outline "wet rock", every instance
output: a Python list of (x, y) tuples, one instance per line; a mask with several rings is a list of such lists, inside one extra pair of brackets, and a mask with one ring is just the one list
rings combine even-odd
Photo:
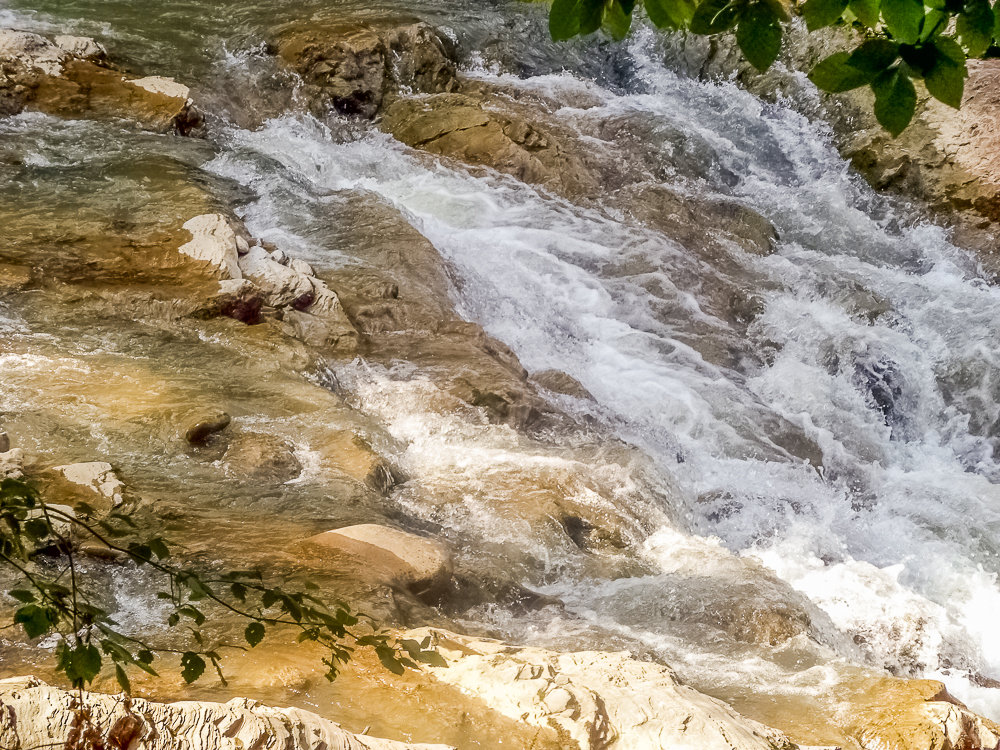
[(229, 317), (249, 325), (260, 323), (262, 319), (262, 311), (266, 301), (263, 291), (247, 280), (241, 279), (226, 279), (219, 282), (218, 294), (206, 301), (195, 313), (199, 317), (211, 318), (221, 316)]
[(4, 431), (0, 429), (0, 454), (6, 453), (11, 449), (11, 445), (10, 440), (8, 434)]
[[(103, 45), (88, 37), (67, 35), (58, 35), (53, 40), (54, 44), (72, 57), (96, 63), (103, 63), (107, 61), (107, 50)], [(184, 93), (185, 99), (188, 93)]]
[(220, 214), (206, 214), (189, 219), (182, 227), (192, 234), (192, 240), (179, 248), (180, 252), (197, 260), (210, 263), (224, 279), (242, 279), (239, 261), (236, 232), (229, 219)]
[(450, 42), (432, 27), (422, 22), (396, 22), (386, 20), (374, 23), (325, 25), (311, 22), (307, 28), (293, 27), (282, 32), (278, 45), (278, 55), (301, 75), (307, 86), (307, 93), (313, 100), (314, 107), (321, 115), (331, 110), (372, 119), (388, 96), (401, 87), (427, 93), (452, 92), (457, 86), (454, 51)]
[(460, 160), (468, 164), (486, 166), (513, 176), (521, 181), (549, 186), (565, 194), (593, 193), (601, 179), (588, 167), (572, 148), (564, 147), (554, 134), (512, 112), (485, 109), (479, 99), (465, 94), (442, 94), (434, 96), (398, 100), (387, 108), (380, 127), (407, 145)]
[(23, 477), (24, 455), (23, 450), (15, 448), (0, 453), (0, 478), (4, 478), (19, 479)]
[(242, 433), (231, 440), (222, 459), (222, 464), (227, 475), (239, 479), (271, 484), (280, 484), (293, 479), (301, 473), (302, 467), (294, 452), (294, 446), (288, 441), (275, 436), (258, 433)]
[(185, 430), (184, 436), (186, 441), (194, 445), (199, 445), (203, 444), (213, 435), (225, 429), (231, 422), (231, 416), (223, 412), (212, 414), (201, 417)]
[(188, 88), (172, 80), (160, 77), (134, 78), (110, 67), (102, 46), (88, 38), (61, 36), (54, 41), (33, 33), (2, 29), (0, 33), (0, 113), (13, 114), (27, 107), (58, 116), (100, 118), (124, 117), (136, 121), (141, 127), (162, 132), (171, 131), (189, 134), (201, 127), (205, 120), (190, 98)]
[(536, 648), (512, 646), (496, 641), (461, 636), (435, 629), (420, 629), (409, 634), (417, 640), (428, 636), (447, 664), (424, 668), (439, 681), (451, 685), (502, 714), (535, 727), (555, 729), (566, 747), (578, 747), (584, 750), (695, 748), (702, 750), (794, 750), (795, 745), (779, 732), (742, 716), (729, 706), (681, 684), (667, 666), (634, 660), (626, 653), (591, 652), (559, 653)]
[(317, 448), (327, 461), (332, 463), (332, 468), (357, 481), (364, 483), (381, 494), (386, 495), (402, 480), (401, 474), (377, 453), (367, 441), (350, 431), (341, 431), (328, 436)]
[(31, 270), (27, 267), (3, 263), (0, 263), (0, 293), (8, 293), (20, 291), (27, 287), (31, 281)]
[[(102, 735), (99, 741), (102, 747), (141, 747), (145, 750), (176, 750), (179, 738), (185, 738), (199, 750), (233, 750), (237, 748), (281, 747), (287, 750), (314, 750), (319, 747), (347, 750), (448, 750), (444, 745), (418, 745), (352, 734), (334, 723), (302, 709), (269, 707), (247, 698), (236, 698), (225, 704), (193, 701), (164, 704), (137, 698), (122, 700), (121, 696), (84, 692), (83, 701), (91, 716), (92, 724)], [(10, 750), (26, 750), (41, 746), (71, 746), (79, 714), (74, 704), (79, 694), (50, 687), (33, 676), (0, 680), (0, 696), (4, 709), (0, 717), (0, 743)]]
[(436, 541), (403, 531), (375, 524), (363, 524), (329, 531), (310, 538), (309, 543), (339, 550), (366, 562), (371, 575), (395, 585), (403, 586), (418, 597), (432, 598), (446, 588), (451, 578), (453, 569), (451, 555), (444, 545)]
[(116, 506), (122, 504), (125, 486), (117, 476), (109, 462), (87, 462), (53, 467), (53, 471), (60, 472), (69, 482), (89, 489), (106, 499), (110, 500)]
[(1000, 725), (975, 714), (949, 694), (942, 683), (930, 680), (900, 680), (885, 678), (864, 686), (863, 692), (854, 697), (855, 705), (849, 732), (865, 750), (879, 748), (895, 750), (924, 750), (928, 748), (952, 748), (956, 750), (995, 750), (1000, 747)]
[(589, 392), (580, 382), (568, 374), (560, 370), (551, 369), (532, 373), (531, 380), (537, 385), (552, 392), (570, 396), (581, 399), (593, 400), (593, 396)]

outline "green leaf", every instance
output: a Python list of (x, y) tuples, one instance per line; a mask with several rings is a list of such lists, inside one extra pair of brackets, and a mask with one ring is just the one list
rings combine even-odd
[(230, 587), (230, 590), (234, 598), (241, 602), (245, 602), (247, 594), (247, 587), (238, 582), (234, 582)]
[(35, 595), (32, 591), (16, 589), (8, 592), (8, 595), (18, 601), (24, 603), (30, 603), (36, 601)]
[(89, 683), (100, 673), (102, 658), (99, 650), (91, 644), (80, 643), (68, 653), (69, 661), (65, 670), (67, 676), (74, 685)]
[(44, 539), (49, 536), (51, 530), (49, 525), (43, 518), (35, 518), (27, 521), (24, 525), (24, 532), (34, 541), (39, 541)]
[(575, 36), (588, 34), (600, 28), (604, 9), (604, 0), (554, 0), (549, 17), (549, 29), (553, 40), (560, 41), (571, 39)]
[(129, 679), (125, 670), (120, 664), (116, 664), (115, 667), (116, 678), (123, 691), (127, 694), (131, 694), (131, 687)]
[(848, 5), (848, 0), (807, 0), (802, 9), (802, 15), (806, 22), (808, 30), (812, 31), (832, 25), (840, 19)]
[(614, 39), (619, 40), (626, 38), (631, 28), (631, 24), (632, 20), (631, 11), (627, 12), (618, 0), (609, 0), (604, 13), (603, 27)]
[(778, 19), (771, 8), (762, 1), (748, 7), (743, 13), (738, 26), (736, 36), (737, 42), (746, 58), (761, 73), (769, 68), (777, 58), (781, 48), (782, 30)]
[(181, 675), (185, 682), (189, 684), (200, 678), (205, 671), (206, 665), (205, 661), (196, 653), (189, 651), (183, 654), (181, 658), (182, 671)]
[(161, 560), (168, 558), (170, 554), (168, 546), (162, 538), (158, 537), (149, 541), (148, 545), (150, 549), (157, 558)]
[(994, 11), (987, 0), (972, 0), (966, 4), (964, 12), (959, 15), (956, 22), (956, 31), (958, 38), (967, 51), (969, 57), (980, 57), (991, 47), (996, 21)]
[(872, 29), (876, 28), (879, 22), (880, 8), (880, 0), (850, 0), (848, 7), (861, 24)]
[(721, 33), (729, 30), (735, 26), (739, 20), (739, 5), (733, 0), (702, 0), (695, 12), (690, 23), (690, 31), (696, 34), (707, 35)]
[(965, 79), (968, 75), (965, 63), (964, 53), (955, 41), (946, 37), (941, 37), (935, 41), (935, 47), (938, 53), (937, 59), (933, 67), (925, 74), (924, 82), (929, 93), (943, 103), (956, 109), (960, 108), (963, 96)]
[(258, 622), (253, 622), (248, 624), (244, 632), (244, 636), (246, 641), (252, 648), (259, 644), (264, 638), (266, 631), (264, 625)]
[(177, 611), (180, 615), (187, 617), (195, 621), (196, 625), (202, 625), (206, 620), (205, 615), (198, 609), (190, 605), (185, 605), (178, 608)]
[(909, 77), (897, 68), (883, 73), (871, 84), (875, 95), (874, 113), (879, 123), (895, 137), (907, 127), (914, 115), (917, 99), (915, 87)]
[(810, 73), (809, 77), (817, 87), (824, 91), (832, 93), (838, 93), (858, 88), (871, 82), (873, 76), (847, 63), (852, 53), (844, 52), (839, 52), (828, 57), (816, 65)]
[(919, 39), (924, 15), (924, 6), (922, 0), (882, 0), (881, 7), (882, 15), (888, 29), (896, 40), (910, 44), (916, 43)]
[(154, 655), (150, 650), (142, 649), (136, 654), (136, 658), (139, 663), (144, 664), (151, 664), (154, 659)]
[(14, 615), (14, 622), (22, 626), (28, 638), (33, 639), (46, 634), (51, 628), (54, 623), (49, 610), (35, 604), (28, 604), (16, 611)]
[(696, 8), (695, 0), (645, 0), (646, 12), (651, 22), (657, 27), (677, 30), (685, 27), (692, 21)]
[(394, 674), (399, 675), (404, 674), (405, 670), (396, 655), (396, 652), (389, 646), (376, 646), (376, 653), (380, 661), (384, 667)]
[(899, 44), (886, 39), (873, 39), (865, 42), (849, 55), (846, 64), (872, 76), (876, 75), (891, 66), (899, 56)]

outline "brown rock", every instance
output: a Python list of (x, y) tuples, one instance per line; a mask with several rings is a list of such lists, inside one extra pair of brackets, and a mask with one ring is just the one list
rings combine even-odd
[(436, 541), (399, 530), (375, 524), (363, 524), (325, 532), (309, 539), (310, 543), (339, 550), (364, 561), (372, 575), (396, 585), (404, 586), (417, 596), (425, 597), (439, 593), (446, 587), (451, 578), (453, 568), (450, 554), (445, 546)]
[(531, 375), (531, 380), (541, 387), (553, 392), (571, 396), (582, 399), (593, 400), (593, 397), (580, 382), (568, 374), (560, 370), (551, 369), (537, 372)]
[(227, 475), (239, 479), (272, 484), (280, 484), (298, 477), (302, 470), (301, 464), (294, 454), (294, 446), (288, 441), (275, 436), (258, 433), (242, 433), (232, 439), (222, 459), (223, 466)]
[(396, 22), (388, 19), (377, 23), (340, 23), (329, 25), (312, 23), (306, 28), (291, 28), (282, 33), (278, 45), (279, 56), (304, 78), (313, 97), (316, 108), (371, 118), (379, 111), (386, 97), (401, 87), (432, 93), (451, 91), (457, 87), (454, 51), (449, 41), (432, 27), (421, 22)]
[(223, 412), (217, 412), (217, 413), (200, 417), (191, 426), (187, 428), (184, 434), (185, 440), (190, 443), (196, 445), (204, 444), (212, 435), (225, 429), (231, 422), (231, 416)]

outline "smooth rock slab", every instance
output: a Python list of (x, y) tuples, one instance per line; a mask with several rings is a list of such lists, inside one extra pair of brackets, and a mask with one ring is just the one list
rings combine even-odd
[[(268, 707), (250, 699), (238, 698), (224, 704), (207, 702), (182, 702), (167, 704), (135, 698), (127, 700), (120, 696), (85, 692), (84, 701), (107, 746), (135, 750), (238, 750), (279, 748), (286, 750), (446, 750), (446, 746), (406, 743), (352, 734), (333, 722), (301, 709)], [(75, 720), (74, 702), (77, 694), (51, 687), (31, 676), (0, 680), (0, 745), (7, 750), (31, 750), (42, 747), (65, 748)]]
[(117, 505), (123, 502), (123, 492), (125, 486), (116, 475), (111, 465), (106, 462), (88, 462), (54, 467), (54, 471), (61, 473), (69, 482), (88, 488)]

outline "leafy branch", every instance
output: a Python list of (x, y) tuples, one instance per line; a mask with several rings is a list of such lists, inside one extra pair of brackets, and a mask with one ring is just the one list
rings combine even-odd
[[(272, 585), (257, 571), (234, 571), (211, 577), (173, 563), (169, 543), (159, 536), (144, 538), (130, 514), (116, 511), (101, 517), (85, 504), (73, 509), (46, 503), (34, 488), (20, 480), (4, 479), (0, 484), (0, 564), (17, 574), (21, 583), (6, 593), (19, 604), (12, 618), (30, 640), (56, 635), (57, 668), (76, 689), (88, 687), (105, 667), (113, 666), (117, 681), (125, 692), (130, 692), (129, 670), (137, 669), (156, 677), (155, 661), (169, 654), (179, 656), (182, 678), (189, 683), (201, 678), (210, 664), (225, 684), (220, 648), (255, 649), (274, 628), (298, 629), (298, 642), (315, 642), (325, 649), (326, 678), (332, 681), (358, 648), (372, 648), (384, 666), (398, 675), (420, 663), (443, 664), (443, 658), (425, 641), (397, 638), (365, 615), (353, 612), (345, 603), (328, 604), (314, 594), (318, 587), (307, 583), (306, 591), (291, 591)], [(155, 644), (121, 632), (111, 615), (82, 581), (75, 555), (81, 540), (98, 543), (139, 567), (146, 567), (162, 577), (165, 589), (156, 596), (170, 607), (167, 626), (186, 630), (191, 643), (185, 649)], [(209, 620), (208, 607), (246, 620), (241, 644), (208, 643), (201, 627)]]
[[(993, 5), (987, 0), (806, 0), (799, 9), (810, 33), (835, 24), (850, 24), (862, 31), (866, 39), (854, 49), (831, 55), (814, 66), (809, 78), (823, 91), (837, 93), (868, 86), (875, 95), (874, 113), (878, 122), (895, 137), (911, 123), (918, 100), (914, 80), (922, 80), (930, 96), (957, 110), (962, 102), (968, 59), (1000, 56), (1000, 0)], [(630, 30), (633, 17), (640, 3), (650, 21), (658, 28), (702, 35), (717, 35), (735, 30), (736, 41), (747, 60), (759, 71), (766, 71), (779, 56), (785, 27), (791, 20), (791, 5), (779, 0), (641, 0), (553, 0), (549, 17), (550, 34), (557, 41), (604, 30), (616, 39), (624, 38)]]

